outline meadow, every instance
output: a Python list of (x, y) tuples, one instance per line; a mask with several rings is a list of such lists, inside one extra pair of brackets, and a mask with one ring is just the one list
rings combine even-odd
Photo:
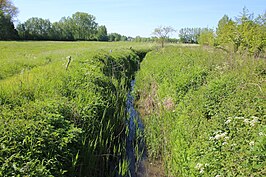
[(141, 63), (140, 70), (136, 75), (136, 83), (134, 93), (137, 100), (136, 105), (140, 113), (145, 126), (144, 133), (148, 154), (150, 161), (162, 163), (166, 176), (193, 176), (197, 177), (202, 176), (210, 177), (251, 176), (261, 177), (266, 175), (266, 119), (265, 115), (266, 63), (265, 59), (255, 58), (245, 55), (240, 55), (236, 53), (227, 53), (217, 49), (207, 47), (183, 47), (171, 46), (158, 50), (153, 50), (147, 54), (145, 60)]
[(135, 176), (130, 173), (130, 160), (127, 156), (127, 138), (130, 131), (128, 125), (129, 116), (126, 110), (126, 104), (127, 96), (131, 89), (131, 81), (135, 79), (136, 83), (132, 93), (136, 100), (135, 105), (140, 113), (144, 126), (144, 134), (137, 128), (133, 146), (137, 162), (142, 159), (138, 143), (144, 135), (149, 162), (163, 165), (159, 169), (164, 172), (164, 176), (213, 176), (217, 177), (230, 176), (266, 176), (266, 154), (265, 89), (266, 66), (265, 59), (232, 53), (209, 47), (185, 45), (169, 45), (164, 48), (156, 48), (155, 44), (147, 43), (121, 42), (34, 42), (0, 42), (0, 177), (17, 176)]
[[(125, 150), (126, 144), (127, 128), (126, 124), (127, 116), (125, 104), (127, 94), (130, 88), (130, 82), (139, 66), (140, 62), (150, 48), (147, 44), (128, 43), (124, 42), (118, 43), (76, 42), (0, 42), (0, 49), (0, 127), (0, 176), (100, 176), (112, 176), (119, 175), (124, 176), (128, 174), (128, 161)], [(71, 55), (71, 61), (68, 60)]]

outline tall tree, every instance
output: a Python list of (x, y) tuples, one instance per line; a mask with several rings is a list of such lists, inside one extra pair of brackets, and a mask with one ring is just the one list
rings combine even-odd
[(108, 41), (107, 30), (108, 29), (104, 26), (99, 26), (97, 30), (97, 32), (96, 37), (98, 41)]
[(112, 33), (108, 35), (109, 42), (110, 41), (120, 41), (122, 36), (120, 34), (116, 33)]
[(249, 21), (253, 21), (254, 17), (254, 14), (253, 13), (249, 13), (249, 11), (245, 6), (242, 10), (242, 11), (239, 16), (238, 16), (235, 18), (237, 23), (240, 24), (242, 24)]
[(29, 35), (27, 30), (26, 29), (25, 24), (24, 23), (20, 23), (16, 26), (16, 31), (17, 29), (18, 33), (20, 39), (27, 40)]
[(10, 16), (8, 15), (4, 15), (4, 14), (1, 10), (0, 13), (0, 40), (14, 40), (18, 39), (18, 34), (15, 28)]
[(228, 16), (224, 16), (219, 22), (217, 30), (217, 44), (221, 47), (228, 50), (232, 48), (234, 49), (234, 52), (247, 53), (252, 54), (256, 57), (260, 55), (260, 54), (266, 46), (266, 13), (263, 14), (254, 19), (254, 15), (244, 8), (240, 16), (236, 17), (235, 21), (231, 20)]
[(11, 20), (12, 19), (17, 15), (18, 11), (17, 6), (16, 8), (11, 0), (0, 0), (0, 11), (2, 11), (4, 15), (6, 15), (10, 16)]
[(62, 35), (63, 40), (75, 40), (74, 35), (74, 31), (72, 27), (73, 25), (73, 21), (71, 17), (65, 17), (61, 18), (61, 19), (58, 24), (58, 28), (60, 29), (60, 32)]
[(213, 29), (205, 28), (203, 30), (202, 28), (200, 35), (198, 39), (198, 43), (202, 45), (213, 46), (214, 46), (215, 39), (214, 34), (214, 33)]
[(20, 35), (24, 34), (24, 37), (26, 37), (26, 39), (37, 40), (48, 40), (50, 39), (51, 29), (51, 23), (48, 19), (44, 19), (35, 17), (33, 17), (29, 19), (23, 24), (19, 24), (17, 28), (19, 32)]
[(227, 50), (233, 49), (234, 52), (238, 51), (239, 45), (240, 47), (241, 37), (237, 29), (237, 23), (232, 20), (226, 15), (225, 15), (219, 20), (218, 25), (218, 27), (216, 31), (217, 37), (217, 45)]
[(256, 23), (262, 26), (266, 27), (266, 12), (265, 10), (264, 14), (260, 15), (255, 19)]
[(225, 15), (219, 20), (218, 25), (218, 27), (216, 31), (217, 32), (217, 36), (218, 35), (223, 32), (223, 31), (225, 27), (229, 22), (230, 21), (232, 20), (226, 15)]
[(97, 30), (97, 25), (98, 25), (95, 21), (96, 18), (94, 16), (87, 13), (79, 12), (75, 12), (77, 13), (73, 14), (71, 19), (72, 21), (72, 31), (76, 40), (92, 40), (96, 34)]
[[(254, 14), (249, 12), (247, 8), (243, 8), (241, 15), (236, 18), (236, 20), (238, 24), (237, 29), (241, 37), (241, 41), (239, 49), (240, 52), (247, 52), (254, 55), (254, 56), (258, 56), (262, 51), (264, 46), (265, 46), (265, 37), (266, 39), (265, 32), (265, 28), (263, 27), (263, 23), (261, 24), (257, 23), (256, 19), (254, 19)], [(262, 17), (264, 16), (259, 16)]]
[(181, 28), (179, 31), (179, 36), (180, 42), (185, 43), (198, 43), (198, 37), (199, 37), (201, 32), (201, 28)]
[(12, 1), (8, 0), (0, 0), (0, 40), (13, 40), (18, 38), (18, 34), (14, 26), (13, 19), (17, 14), (18, 12), (17, 8), (13, 5)]
[(163, 49), (164, 45), (164, 44), (167, 39), (168, 39), (170, 34), (174, 32), (175, 32), (174, 28), (170, 27), (172, 26), (167, 26), (163, 27), (161, 26), (159, 27), (154, 29), (153, 33), (152, 34), (156, 36), (159, 40)]

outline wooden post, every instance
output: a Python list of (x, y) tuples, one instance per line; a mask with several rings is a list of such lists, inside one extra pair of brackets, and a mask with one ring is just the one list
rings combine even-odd
[(69, 57), (65, 57), (69, 60), (68, 61), (66, 65), (66, 69), (67, 71), (70, 64), (71, 60), (71, 56), (67, 56)]

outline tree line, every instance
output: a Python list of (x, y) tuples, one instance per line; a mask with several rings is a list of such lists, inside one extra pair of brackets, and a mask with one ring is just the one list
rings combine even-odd
[(225, 15), (219, 20), (216, 30), (208, 28), (184, 28), (180, 29), (179, 34), (179, 41), (183, 43), (196, 43), (198, 44), (217, 47), (227, 51), (233, 52), (246, 53), (253, 54), (255, 57), (260, 55), (263, 51), (266, 46), (266, 13), (259, 15), (255, 18), (253, 13), (249, 13), (248, 8), (244, 8), (241, 14), (233, 19)]
[(11, 0), (0, 0), (0, 40), (51, 40), (74, 41), (78, 40), (95, 41), (123, 41), (150, 42), (159, 41), (163, 46), (165, 42), (182, 43), (192, 43), (211, 46), (215, 46), (223, 49), (227, 51), (231, 50), (234, 52), (247, 52), (257, 57), (266, 47), (266, 12), (263, 14), (256, 17), (245, 8), (241, 14), (233, 20), (226, 15), (223, 16), (218, 23), (216, 30), (208, 28), (181, 28), (179, 31), (179, 39), (169, 38), (168, 32), (169, 33), (176, 31), (171, 27), (160, 27), (155, 29), (153, 33), (154, 37), (145, 38), (138, 36), (134, 38), (114, 33), (108, 34), (106, 26), (97, 24), (95, 16), (82, 12), (77, 12), (71, 16), (62, 18), (57, 22), (52, 23), (47, 19), (32, 17), (23, 23), (19, 23), (15, 29), (14, 20), (19, 10), (14, 5)]
[(0, 40), (53, 40), (74, 41), (78, 40), (95, 41), (124, 41), (128, 40), (128, 37), (117, 33), (113, 33), (107, 34), (107, 30), (106, 26), (102, 25), (98, 25), (96, 21), (96, 17), (90, 14), (82, 12), (77, 12), (71, 16), (67, 17), (63, 17), (57, 22), (52, 23), (49, 19), (44, 19), (36, 17), (31, 18), (22, 23), (20, 23), (15, 27), (14, 23), (14, 19), (18, 13), (18, 9), (14, 5), (11, 0), (0, 0)]
[(76, 40), (85, 41), (126, 41), (128, 37), (115, 33), (107, 34), (107, 30), (106, 26), (102, 25), (98, 25), (94, 16), (90, 14), (83, 12), (77, 12), (69, 17), (63, 17), (57, 22), (51, 23), (48, 19), (44, 19), (35, 17), (29, 18), (26, 22), (17, 24), (16, 29), (21, 40), (52, 40), (73, 41), (78, 41)]
[[(256, 57), (263, 53), (266, 47), (266, 13), (259, 15), (255, 18), (253, 13), (249, 13), (248, 8), (243, 8), (242, 13), (234, 20), (225, 15), (219, 20), (216, 30), (209, 28), (181, 28), (179, 31), (179, 38), (178, 42), (183, 43), (198, 44), (217, 47), (222, 49), (228, 52), (235, 52), (252, 54)], [(153, 35), (155, 35), (154, 39), (158, 41), (164, 46), (164, 42), (167, 42), (169, 38), (168, 34), (175, 31), (172, 27), (161, 27), (155, 28)]]
[(222, 48), (226, 50), (233, 50), (233, 52), (238, 52), (242, 53), (247, 52), (254, 55), (254, 56), (258, 56), (263, 50), (266, 46), (266, 11), (265, 13), (254, 18), (254, 14), (248, 12), (248, 11), (245, 7), (240, 16), (236, 17), (234, 20), (225, 15), (220, 19), (216, 32), (216, 36), (212, 35), (213, 36), (209, 36), (215, 40), (214, 45)]
[(59, 22), (51, 23), (48, 19), (44, 19), (35, 17), (29, 19), (23, 23), (19, 23), (16, 28), (21, 39), (26, 40), (96, 40), (94, 39), (101, 40), (107, 40), (107, 30), (105, 26), (99, 26), (95, 21), (95, 17), (87, 13), (77, 12), (70, 17), (65, 17), (61, 18)]

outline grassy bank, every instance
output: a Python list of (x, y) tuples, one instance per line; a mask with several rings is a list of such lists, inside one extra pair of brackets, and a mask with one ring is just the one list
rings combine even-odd
[(138, 100), (137, 106), (142, 115), (145, 127), (145, 135), (149, 158), (163, 161), (166, 176), (235, 176), (265, 176), (266, 156), (266, 138), (265, 93), (266, 85), (265, 81), (266, 73), (266, 64), (264, 59), (257, 59), (231, 54), (227, 54), (221, 51), (212, 49), (205, 49), (198, 47), (176, 47), (172, 46), (157, 51), (153, 51), (149, 53), (141, 64), (141, 70), (137, 74), (136, 79), (135, 96)]
[[(138, 67), (140, 61), (149, 47), (134, 43), (102, 43), (80, 42), (1, 42), (0, 75), (0, 176), (113, 176), (117, 174), (124, 176), (128, 173), (128, 163), (125, 157), (125, 138), (127, 130), (125, 123), (127, 118), (125, 110), (125, 101), (129, 87), (129, 83)], [(66, 69), (67, 55), (72, 57), (69, 67)], [(130, 46), (135, 50), (129, 50)]]

